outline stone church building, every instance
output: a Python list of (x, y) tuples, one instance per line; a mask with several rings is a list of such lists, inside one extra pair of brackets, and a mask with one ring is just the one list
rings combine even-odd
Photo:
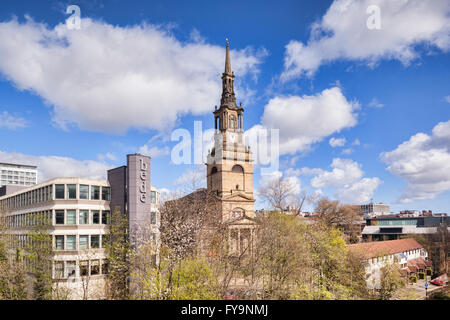
[(222, 75), (222, 94), (220, 108), (215, 107), (214, 116), (215, 131), (214, 140), (214, 146), (207, 157), (206, 169), (207, 183), (207, 193), (216, 197), (219, 203), (222, 223), (227, 224), (230, 230), (231, 242), (235, 250), (239, 252), (250, 246), (256, 224), (254, 218), (253, 174), (252, 155), (248, 146), (244, 144), (243, 111), (242, 104), (237, 105), (234, 89), (234, 74), (231, 70), (231, 66), (229, 44), (227, 39), (225, 69)]

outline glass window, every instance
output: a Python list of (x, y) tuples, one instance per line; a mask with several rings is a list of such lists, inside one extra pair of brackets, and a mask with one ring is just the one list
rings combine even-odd
[(76, 250), (76, 236), (74, 235), (67, 235), (66, 238), (66, 250)]
[(64, 236), (62, 235), (57, 235), (56, 237), (55, 235), (55, 240), (56, 250), (64, 250)]
[(88, 235), (80, 235), (79, 238), (79, 250), (83, 250), (88, 249)]
[(56, 184), (55, 187), (55, 198), (58, 199), (64, 199), (64, 184)]
[(73, 225), (77, 224), (76, 223), (76, 210), (67, 210), (67, 219), (66, 224)]
[(100, 222), (100, 218), (99, 214), (100, 214), (98, 210), (93, 210), (92, 213), (92, 223), (95, 224), (99, 224)]
[(91, 186), (91, 200), (99, 200), (100, 198), (100, 186)]
[(56, 210), (55, 213), (56, 219), (55, 219), (56, 224), (64, 224), (64, 210)]
[(98, 235), (91, 235), (91, 240), (90, 247), (93, 248), (99, 248), (100, 240), (100, 236)]
[(80, 199), (89, 199), (89, 186), (87, 185), (80, 185), (79, 188), (79, 193), (80, 193), (79, 195)]
[(110, 211), (104, 210), (102, 212), (102, 224), (106, 224), (104, 225), (110, 224)]
[(56, 261), (54, 262), (55, 270), (55, 278), (59, 278), (58, 279), (64, 278), (64, 261)]
[(99, 260), (91, 260), (91, 275), (98, 275), (100, 272), (100, 265)]
[(155, 191), (151, 191), (151, 203), (154, 204), (156, 203), (156, 193)]
[(152, 224), (156, 224), (156, 214), (155, 212), (151, 212), (150, 219), (151, 219), (150, 223)]
[(79, 213), (79, 224), (89, 224), (89, 211), (87, 210), (80, 210)]
[(66, 271), (67, 277), (74, 277), (76, 274), (76, 261), (66, 261)]
[(80, 276), (88, 276), (89, 274), (89, 272), (88, 267), (89, 269), (89, 264), (87, 260), (82, 260), (84, 261), (80, 261)]
[(67, 199), (76, 199), (76, 185), (74, 184), (68, 184), (67, 187)]
[(102, 187), (102, 200), (110, 201), (110, 187)]

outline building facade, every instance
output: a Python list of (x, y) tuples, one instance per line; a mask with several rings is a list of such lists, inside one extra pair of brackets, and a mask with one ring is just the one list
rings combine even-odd
[(26, 248), (30, 243), (32, 229), (42, 223), (41, 216), (48, 222), (46, 229), (51, 237), (54, 254), (52, 261), (52, 279), (55, 287), (70, 289), (71, 298), (78, 299), (85, 297), (92, 299), (104, 297), (108, 262), (105, 250), (105, 244), (108, 237), (112, 209), (118, 208), (122, 214), (128, 214), (130, 239), (136, 245), (136, 239), (140, 236), (140, 240), (150, 241), (155, 247), (154, 260), (156, 264), (158, 257), (160, 220), (159, 215), (160, 195), (159, 190), (150, 185), (150, 157), (135, 154), (127, 156), (127, 165), (107, 171), (108, 180), (102, 180), (82, 178), (56, 178), (33, 186), (5, 190), (9, 192), (0, 197), (0, 215), (6, 226), (7, 236), (14, 247)]
[(365, 219), (369, 218), (373, 218), (379, 216), (388, 215), (392, 214), (390, 212), (390, 208), (388, 204), (380, 203), (368, 203), (370, 204), (361, 205), (360, 207), (360, 211), (361, 213)]
[(18, 164), (6, 163), (0, 163), (0, 187), (9, 185), (12, 186), (31, 186), (37, 184), (37, 167), (35, 166)]
[(408, 235), (430, 235), (436, 233), (438, 227), (444, 224), (450, 227), (450, 217), (446, 216), (422, 216), (412, 217), (404, 216), (391, 215), (387, 216), (382, 216), (366, 219), (366, 225), (362, 232), (362, 239), (364, 242), (373, 241), (396, 240)]
[(254, 219), (253, 173), (252, 157), (249, 147), (244, 144), (243, 113), (242, 103), (237, 107), (234, 89), (234, 74), (231, 70), (229, 43), (227, 39), (225, 63), (225, 69), (222, 75), (222, 92), (220, 108), (216, 107), (213, 113), (215, 126), (214, 146), (207, 157), (206, 169), (207, 183), (207, 192), (216, 196), (220, 204), (222, 222), (230, 225), (232, 242), (235, 250), (241, 251), (247, 248), (252, 239), (252, 235), (255, 224)]
[(155, 244), (155, 248), (159, 248), (159, 241), (160, 237), (159, 232), (159, 191), (155, 188), (152, 189), (150, 181), (150, 157), (138, 154), (127, 155), (127, 165), (112, 169), (107, 171), (107, 178), (112, 190), (110, 203), (112, 210), (118, 209), (123, 213), (127, 214), (130, 227), (130, 239), (133, 245), (137, 246), (142, 242), (150, 241)]
[(222, 75), (222, 82), (223, 88), (220, 108), (214, 111), (215, 130), (214, 143), (214, 147), (208, 155), (206, 167), (207, 171), (207, 191), (216, 194), (222, 204), (222, 216), (223, 222), (242, 217), (254, 217), (253, 176), (252, 156), (248, 147), (244, 145), (243, 132), (243, 114), (244, 110), (241, 105), (237, 107), (234, 89), (234, 74), (231, 70), (229, 51), (229, 45), (227, 41), (226, 54), (225, 71)]
[(400, 240), (395, 240), (378, 242), (362, 243), (348, 245), (349, 250), (354, 254), (358, 256), (364, 261), (367, 278), (367, 286), (371, 289), (379, 289), (382, 275), (382, 268), (391, 265), (398, 269), (406, 278), (414, 274), (416, 276), (420, 273), (426, 273), (428, 268), (431, 268), (431, 263), (428, 259), (428, 253), (423, 246), (414, 239), (402, 239)]
[(71, 289), (71, 298), (80, 299), (85, 295), (83, 284), (89, 281), (89, 289), (88, 296), (92, 298), (104, 296), (105, 280), (105, 275), (108, 269), (108, 264), (105, 254), (104, 245), (110, 221), (110, 200), (111, 190), (107, 181), (81, 178), (56, 178), (46, 182), (0, 197), (0, 210), (8, 228), (8, 235), (12, 243), (24, 249), (30, 242), (30, 232), (34, 226), (43, 223), (38, 217), (46, 217), (49, 222), (48, 231), (51, 236), (54, 253), (52, 264), (52, 277), (55, 286)]

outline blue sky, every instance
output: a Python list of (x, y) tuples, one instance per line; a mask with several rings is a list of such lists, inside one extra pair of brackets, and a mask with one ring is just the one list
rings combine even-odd
[[(202, 175), (202, 166), (171, 164), (171, 150), (177, 144), (169, 139), (173, 129), (183, 128), (193, 132), (194, 121), (202, 121), (203, 130), (213, 126), (212, 110), (220, 99), (220, 76), (223, 69), (225, 38), (230, 37), (232, 67), (236, 76), (237, 98), (245, 107), (244, 128), (249, 129), (258, 127), (279, 129), (281, 154), (279, 173), (290, 179), (301, 190), (350, 203), (363, 203), (371, 200), (389, 203), (393, 211), (404, 209), (431, 209), (438, 212), (448, 212), (450, 205), (450, 26), (450, 3), (446, 1), (357, 0), (264, 2), (260, 1), (78, 1), (0, 1), (0, 161), (37, 163), (41, 180), (59, 176), (79, 176), (104, 177), (106, 169), (124, 164), (126, 153), (143, 152), (152, 155), (152, 184), (159, 188), (174, 190), (182, 187), (191, 176)], [(68, 30), (66, 9), (72, 3), (81, 8), (81, 30)], [(255, 190), (269, 178), (260, 176), (260, 167), (256, 166), (254, 177)], [(365, 24), (370, 17), (380, 18), (381, 28), (371, 29)], [(379, 9), (379, 16), (365, 10), (375, 4)]]

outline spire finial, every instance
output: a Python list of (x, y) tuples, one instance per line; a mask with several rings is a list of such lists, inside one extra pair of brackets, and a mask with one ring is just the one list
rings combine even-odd
[(225, 74), (231, 74), (231, 65), (230, 61), (229, 46), (229, 40), (230, 39), (226, 38), (226, 53), (225, 70)]

